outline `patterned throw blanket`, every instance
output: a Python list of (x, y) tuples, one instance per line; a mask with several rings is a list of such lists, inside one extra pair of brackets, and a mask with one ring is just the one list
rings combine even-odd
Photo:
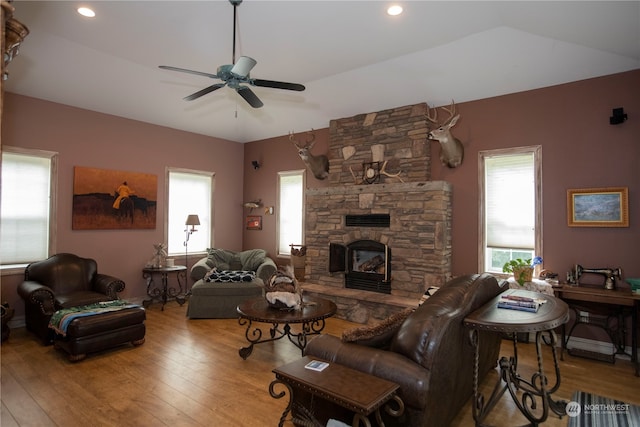
[(126, 301), (120, 300), (115, 300), (113, 301), (101, 302), (83, 306), (72, 307), (67, 309), (62, 309), (55, 312), (51, 318), (48, 326), (62, 336), (66, 336), (66, 332), (69, 325), (75, 318), (83, 317), (130, 308), (139, 307), (137, 304), (131, 304)]

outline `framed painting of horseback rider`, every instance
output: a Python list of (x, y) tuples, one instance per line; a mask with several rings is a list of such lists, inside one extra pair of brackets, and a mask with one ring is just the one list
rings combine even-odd
[(152, 174), (91, 168), (76, 166), (74, 172), (72, 220), (73, 230), (118, 229), (155, 229), (156, 225), (157, 190), (157, 176)]

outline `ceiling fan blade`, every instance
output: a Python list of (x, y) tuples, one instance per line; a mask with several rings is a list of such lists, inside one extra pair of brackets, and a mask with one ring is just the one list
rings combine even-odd
[(241, 56), (238, 60), (233, 66), (230, 72), (237, 77), (244, 78), (248, 76), (252, 68), (256, 65), (257, 61), (252, 58), (245, 56)]
[(225, 83), (218, 83), (205, 88), (188, 96), (183, 98), (183, 99), (187, 101), (191, 101), (196, 99), (202, 96), (212, 92), (225, 86)]
[(183, 72), (196, 75), (199, 75), (211, 78), (220, 78), (215, 74), (214, 74), (203, 72), (186, 69), (170, 66), (162, 65), (160, 65), (159, 68), (167, 70), (174, 71)]
[(267, 87), (273, 88), (290, 90), (297, 91), (305, 91), (305, 86), (301, 84), (275, 81), (259, 79), (252, 79), (251, 83), (256, 86)]
[(262, 102), (255, 94), (251, 89), (245, 86), (240, 86), (236, 88), (237, 93), (242, 97), (254, 108), (259, 108), (263, 106)]

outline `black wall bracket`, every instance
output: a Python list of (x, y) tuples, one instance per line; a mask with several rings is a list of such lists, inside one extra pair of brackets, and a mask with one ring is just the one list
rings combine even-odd
[(626, 113), (624, 113), (624, 109), (622, 107), (620, 108), (614, 108), (612, 111), (612, 115), (609, 120), (609, 121), (611, 125), (615, 125), (620, 124), (627, 120), (628, 117)]

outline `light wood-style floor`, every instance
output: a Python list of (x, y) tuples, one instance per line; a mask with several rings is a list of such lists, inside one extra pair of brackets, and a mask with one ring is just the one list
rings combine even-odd
[[(248, 360), (239, 358), (238, 349), (245, 345), (244, 328), (235, 320), (190, 320), (185, 317), (186, 307), (170, 302), (162, 312), (156, 303), (147, 309), (147, 328), (146, 343), (139, 347), (124, 346), (114, 350), (92, 355), (77, 364), (70, 363), (64, 354), (55, 350), (52, 346), (44, 347), (30, 334), (23, 329), (13, 329), (10, 338), (1, 345), (1, 422), (2, 427), (21, 426), (230, 426), (276, 426), (288, 399), (277, 400), (269, 396), (268, 387), (273, 378), (272, 368), (300, 358), (300, 351), (285, 339), (272, 343), (257, 345)], [(640, 405), (640, 378), (636, 377), (629, 361), (620, 361), (610, 364), (567, 356), (561, 364), (562, 384), (556, 396), (568, 400), (577, 389)], [(487, 421), (502, 426), (524, 425), (525, 420), (506, 394)], [(531, 372), (536, 363), (534, 344), (519, 344), (520, 367)], [(473, 426), (470, 400), (453, 423), (454, 427)], [(354, 324), (333, 318), (328, 320), (325, 332), (337, 335)], [(560, 419), (552, 416), (545, 426), (566, 426), (567, 416)], [(498, 374), (493, 372), (483, 384), (483, 388), (488, 394)], [(509, 355), (513, 344), (504, 340), (501, 353)], [(550, 358), (546, 358), (547, 366), (551, 367)]]

